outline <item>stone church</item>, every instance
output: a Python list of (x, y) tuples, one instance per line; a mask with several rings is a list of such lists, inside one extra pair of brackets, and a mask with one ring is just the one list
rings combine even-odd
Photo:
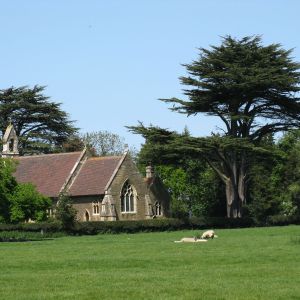
[(52, 214), (59, 197), (63, 193), (69, 195), (77, 212), (78, 221), (103, 221), (126, 220), (140, 220), (168, 216), (170, 196), (160, 180), (155, 175), (151, 166), (146, 167), (146, 178), (142, 176), (126, 150), (122, 156), (91, 157), (86, 149), (80, 152), (36, 155), (30, 156), (18, 156), (18, 139), (12, 123), (7, 128), (3, 138), (3, 146), (2, 157), (9, 157), (17, 161), (15, 176), (19, 183), (33, 183), (39, 192), (51, 198), (53, 202), (53, 209), (48, 213)]

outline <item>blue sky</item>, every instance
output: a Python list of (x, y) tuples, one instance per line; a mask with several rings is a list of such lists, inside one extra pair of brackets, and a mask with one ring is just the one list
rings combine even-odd
[(0, 89), (27, 85), (31, 87), (36, 84), (47, 86), (45, 94), (56, 102), (62, 102), (62, 107), (84, 132), (107, 130), (123, 136), (128, 144), (138, 148), (143, 139), (130, 133), (124, 126), (137, 124), (138, 120), (181, 132), (186, 124), (193, 135), (201, 136), (208, 135), (220, 125), (217, 119), (203, 116), (188, 117), (168, 111), (167, 104), (157, 100), (158, 98), (183, 97), (178, 77), (186, 74), (182, 63), (188, 63), (197, 58), (198, 48), (221, 43), (221, 36), (230, 35), (239, 38), (244, 36), (257, 34), (262, 35), (264, 44), (281, 43), (285, 49), (294, 48), (293, 55), (296, 61), (300, 61), (300, 45), (299, 22), (300, 1), (296, 0), (172, 0), (80, 0), (25, 0), (1, 0), (0, 5)]

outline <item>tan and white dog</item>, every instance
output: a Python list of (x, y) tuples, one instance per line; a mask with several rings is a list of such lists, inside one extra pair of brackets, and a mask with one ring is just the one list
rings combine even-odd
[(174, 241), (177, 243), (184, 243), (189, 242), (187, 243), (207, 242), (207, 240), (211, 238), (212, 239), (218, 237), (215, 234), (214, 230), (209, 230), (207, 231), (206, 231), (202, 234), (200, 239), (196, 237), (185, 237), (178, 241)]
[(217, 234), (216, 236), (214, 230), (207, 230), (209, 231), (205, 231), (201, 236), (201, 239), (206, 239), (206, 240), (211, 238), (212, 239), (217, 237)]

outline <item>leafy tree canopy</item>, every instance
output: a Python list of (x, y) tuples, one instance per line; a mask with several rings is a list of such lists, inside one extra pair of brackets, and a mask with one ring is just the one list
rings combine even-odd
[(7, 223), (12, 222), (22, 222), (30, 220), (28, 219), (39, 221), (45, 220), (47, 218), (46, 211), (51, 205), (51, 200), (37, 192), (36, 188), (31, 184), (18, 184), (13, 176), (13, 173), (15, 169), (16, 162), (11, 159), (6, 159), (0, 158), (0, 223), (3, 222)]
[[(64, 143), (62, 148), (64, 152), (80, 151), (87, 147), (89, 151), (92, 156), (108, 156), (121, 155), (125, 152), (123, 151), (128, 147), (125, 143), (125, 139), (117, 134), (111, 132), (106, 130), (101, 130), (97, 131), (89, 132), (83, 134), (70, 136), (66, 142)], [(131, 146), (130, 152), (133, 157), (135, 157), (137, 152), (135, 148)]]
[(30, 220), (38, 221), (42, 221), (47, 219), (47, 211), (52, 205), (51, 199), (37, 192), (36, 188), (30, 183), (26, 183), (24, 184), (18, 184), (11, 197), (10, 198), (10, 220), (13, 222), (22, 222)]
[(188, 100), (182, 100), (175, 98), (161, 100), (174, 105), (170, 110), (189, 115), (194, 115), (201, 113), (218, 117), (223, 121), (226, 128), (224, 132), (227, 136), (249, 138), (253, 140), (259, 140), (267, 134), (299, 127), (300, 121), (300, 100), (298, 96), (300, 75), (299, 70), (300, 64), (293, 61), (290, 56), (291, 50), (283, 50), (280, 44), (273, 44), (263, 47), (260, 36), (248, 37), (239, 40), (226, 36), (220, 46), (213, 46), (209, 49), (200, 48), (199, 59), (189, 64), (185, 64), (189, 76), (180, 78), (181, 83), (191, 88), (184, 90), (184, 94), (188, 96)]
[(104, 131), (90, 132), (82, 135), (82, 139), (84, 143), (90, 147), (92, 149), (94, 149), (95, 153), (99, 156), (117, 155), (121, 155), (124, 152), (125, 144), (124, 138), (123, 138), (118, 135), (105, 130)]
[(43, 94), (45, 87), (36, 85), (32, 89), (25, 86), (17, 88), (13, 87), (6, 89), (0, 90), (0, 129), (3, 135), (11, 119), (19, 139), (19, 150), (20, 154), (31, 153), (46, 153), (54, 151), (56, 147), (60, 147), (67, 139), (71, 135), (77, 130), (73, 125), (73, 121), (69, 121), (67, 113), (61, 110), (60, 103), (51, 102), (48, 97)]

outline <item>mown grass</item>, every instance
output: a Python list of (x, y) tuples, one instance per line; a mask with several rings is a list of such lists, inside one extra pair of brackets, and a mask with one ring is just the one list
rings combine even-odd
[(172, 232), (68, 237), (63, 237), (51, 240), (21, 243), (0, 243), (0, 299), (300, 299), (300, 226), (289, 226), (284, 227), (218, 230), (219, 238), (206, 243), (180, 244), (172, 242), (183, 237), (196, 235), (197, 231), (182, 231)]

